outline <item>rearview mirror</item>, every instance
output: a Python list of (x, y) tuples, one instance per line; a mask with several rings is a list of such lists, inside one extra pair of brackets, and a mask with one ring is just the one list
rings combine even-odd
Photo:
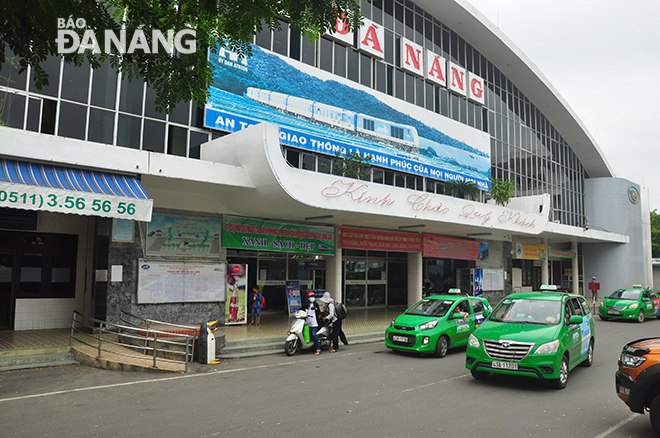
[(569, 319), (569, 324), (581, 324), (583, 321), (582, 317), (578, 315), (572, 315)]

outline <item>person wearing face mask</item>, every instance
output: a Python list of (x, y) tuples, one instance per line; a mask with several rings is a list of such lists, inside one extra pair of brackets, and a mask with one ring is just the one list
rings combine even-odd
[(318, 303), (315, 302), (315, 295), (313, 291), (307, 292), (308, 305), (306, 311), (308, 315), (306, 322), (310, 329), (310, 334), (314, 340), (316, 351), (313, 355), (319, 355), (321, 352), (320, 346), (317, 334), (319, 323), (317, 319), (317, 314), (319, 317), (321, 312)]

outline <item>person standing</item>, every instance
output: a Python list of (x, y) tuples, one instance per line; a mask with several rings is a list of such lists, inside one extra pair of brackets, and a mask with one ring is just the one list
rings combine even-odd
[(258, 287), (255, 285), (252, 289), (251, 317), (251, 321), (248, 325), (254, 325), (255, 314), (257, 317), (257, 325), (260, 326), (260, 321), (262, 306), (263, 297)]
[(337, 315), (335, 303), (329, 292), (326, 291), (322, 297), (319, 300), (326, 303), (328, 314), (326, 318), (327, 322), (332, 325), (332, 332), (331, 337), (333, 346), (330, 352), (333, 353), (339, 350), (339, 341), (340, 337), (343, 345), (348, 345), (348, 342), (342, 328), (342, 320)]
[(310, 334), (314, 340), (316, 351), (313, 355), (318, 355), (321, 353), (320, 346), (317, 333), (318, 329), (317, 312), (320, 314), (318, 303), (315, 303), (315, 295), (313, 291), (309, 291), (307, 295), (308, 302), (308, 306), (306, 310), (308, 317), (306, 321), (306, 325), (308, 325), (310, 329)]

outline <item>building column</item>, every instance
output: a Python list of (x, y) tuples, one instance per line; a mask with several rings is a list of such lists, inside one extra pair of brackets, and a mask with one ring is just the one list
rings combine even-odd
[(572, 289), (575, 294), (579, 293), (579, 278), (580, 272), (579, 274), (578, 251), (578, 246), (576, 241), (572, 241), (571, 248), (575, 255), (575, 258), (572, 259)]
[(409, 252), (408, 255), (408, 307), (411, 306), (422, 298), (423, 278), (423, 258), (421, 252)]
[(546, 256), (544, 260), (542, 260), (542, 276), (541, 283), (542, 285), (546, 285), (550, 284), (549, 277), (549, 256), (548, 243), (546, 239), (545, 244)]
[(326, 256), (326, 289), (331, 295), (334, 300), (340, 302), (344, 302), (342, 295), (342, 269), (343, 261), (341, 248), (335, 248), (335, 256)]

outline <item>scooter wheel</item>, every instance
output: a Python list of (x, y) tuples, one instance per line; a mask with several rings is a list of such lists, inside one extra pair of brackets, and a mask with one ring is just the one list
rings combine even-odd
[(290, 341), (286, 341), (284, 350), (287, 356), (291, 356), (295, 354), (297, 350), (297, 343), (294, 339)]
[(325, 340), (320, 340), (320, 344), (321, 350), (325, 351), (330, 349), (331, 345), (331, 340), (327, 339), (323, 339)]

